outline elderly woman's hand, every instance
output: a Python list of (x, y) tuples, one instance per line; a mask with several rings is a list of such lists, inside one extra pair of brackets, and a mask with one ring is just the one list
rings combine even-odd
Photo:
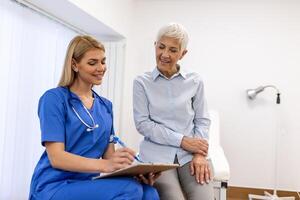
[(205, 139), (197, 138), (192, 138), (184, 136), (181, 143), (181, 147), (185, 150), (190, 152), (191, 153), (200, 154), (204, 156), (207, 156), (208, 150), (208, 143)]
[(195, 154), (191, 162), (190, 163), (190, 169), (191, 175), (194, 175), (197, 182), (197, 183), (204, 184), (204, 180), (208, 184), (211, 179), (211, 171), (208, 162), (205, 157), (199, 154)]
[(149, 185), (153, 186), (153, 185), (158, 177), (161, 175), (161, 172), (157, 172), (159, 173), (150, 173), (146, 175), (143, 175), (141, 174), (135, 177), (137, 180), (145, 184), (149, 184)]

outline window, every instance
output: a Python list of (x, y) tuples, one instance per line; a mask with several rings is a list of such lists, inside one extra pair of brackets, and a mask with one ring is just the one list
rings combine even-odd
[[(60, 76), (68, 43), (78, 33), (28, 8), (22, 6), (12, 1), (6, 1), (0, 1), (0, 56), (1, 60), (0, 87), (1, 94), (0, 103), (0, 199), (27, 199), (28, 197), (30, 183), (33, 170), (39, 158), (44, 150), (40, 143), (40, 135), (39, 122), (37, 114), (37, 106), (40, 96), (48, 89), (56, 87)], [(108, 70), (105, 79), (104, 84), (96, 89), (101, 95), (109, 98), (115, 105), (115, 110), (120, 108), (122, 72), (124, 49), (124, 44), (121, 42), (104, 42), (107, 49), (106, 53), (108, 58)], [(116, 129), (118, 130), (118, 120), (115, 120)]]

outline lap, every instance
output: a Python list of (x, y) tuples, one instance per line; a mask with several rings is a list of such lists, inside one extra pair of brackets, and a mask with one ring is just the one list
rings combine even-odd
[(185, 198), (182, 190), (181, 187), (176, 169), (172, 169), (164, 172), (162, 172), (161, 176), (157, 179), (154, 185), (158, 192), (161, 200), (184, 200)]
[(214, 199), (213, 182), (211, 181), (208, 183), (204, 183), (203, 185), (196, 182), (195, 176), (191, 175), (190, 172), (190, 166), (189, 168), (190, 163), (188, 163), (177, 169), (178, 175), (183, 191), (187, 194), (186, 195), (188, 200), (212, 200)]
[(202, 185), (197, 183), (194, 176), (190, 175), (189, 163), (188, 163), (177, 169), (170, 170), (163, 172), (161, 176), (157, 180), (154, 185), (158, 191), (161, 200), (186, 200), (184, 199), (193, 200), (213, 200), (214, 198), (213, 185), (212, 181), (208, 184), (204, 184)]
[(151, 187), (144, 186), (134, 179), (132, 178), (127, 178), (114, 178), (91, 180), (77, 181), (63, 186), (60, 190), (56, 192), (51, 200), (62, 200), (60, 199), (69, 200), (80, 200), (85, 199), (94, 200), (105, 199), (109, 200), (112, 199), (119, 200), (117, 199), (139, 200), (144, 199), (146, 200), (148, 196), (155, 195), (156, 190)]

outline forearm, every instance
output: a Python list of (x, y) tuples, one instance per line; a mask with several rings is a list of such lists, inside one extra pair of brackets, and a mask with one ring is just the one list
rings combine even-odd
[(141, 122), (136, 122), (136, 127), (139, 133), (150, 140), (151, 141), (159, 144), (172, 146), (179, 147), (180, 147), (181, 142), (184, 135), (180, 133), (178, 133), (168, 128), (161, 124), (159, 124), (149, 119), (147, 119)]
[(207, 118), (199, 118), (194, 120), (195, 127), (194, 128), (194, 137), (196, 138), (200, 138), (208, 140), (209, 138), (209, 131), (210, 123), (211, 123), (209, 119)]
[(207, 139), (208, 141), (209, 137), (209, 134), (208, 136), (210, 124), (211, 122), (209, 118), (208, 109), (207, 103), (205, 99), (204, 88), (203, 82), (202, 81), (199, 76), (200, 82), (199, 80), (199, 85), (197, 91), (195, 95), (192, 99), (192, 106), (195, 112), (194, 121), (193, 119), (194, 127), (194, 137), (198, 138)]
[(94, 173), (99, 173), (104, 171), (104, 168), (106, 160), (100, 159), (96, 159), (88, 158), (84, 157), (64, 151), (60, 152), (55, 154), (57, 155), (51, 156), (51, 157), (50, 161), (53, 168), (61, 169), (62, 170), (75, 172)]
[(107, 160), (101, 159), (88, 158), (81, 156), (65, 151), (65, 148), (64, 143), (54, 142), (46, 142), (45, 145), (48, 157), (50, 161), (52, 167), (55, 168), (67, 171), (78, 172), (93, 173), (97, 173), (105, 171), (105, 167), (107, 167)]

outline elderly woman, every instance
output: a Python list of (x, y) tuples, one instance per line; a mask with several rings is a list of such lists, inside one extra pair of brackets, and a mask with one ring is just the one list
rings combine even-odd
[(208, 146), (208, 133), (210, 122), (208, 117), (207, 106), (204, 95), (204, 90), (203, 81), (197, 73), (184, 71), (177, 62), (183, 58), (187, 52), (188, 35), (184, 27), (179, 24), (173, 23), (165, 26), (159, 30), (155, 44), (156, 62), (156, 66), (152, 72), (147, 72), (139, 76), (134, 80), (133, 93), (133, 103), (135, 124), (138, 132), (144, 136), (144, 140), (140, 143), (140, 153), (141, 159), (147, 162), (172, 163), (179, 163), (180, 167), (177, 169), (166, 171), (158, 178), (154, 186), (158, 189), (161, 200), (181, 200), (185, 199), (194, 200), (213, 200), (213, 186), (211, 182), (211, 175), (210, 162), (207, 158)]

